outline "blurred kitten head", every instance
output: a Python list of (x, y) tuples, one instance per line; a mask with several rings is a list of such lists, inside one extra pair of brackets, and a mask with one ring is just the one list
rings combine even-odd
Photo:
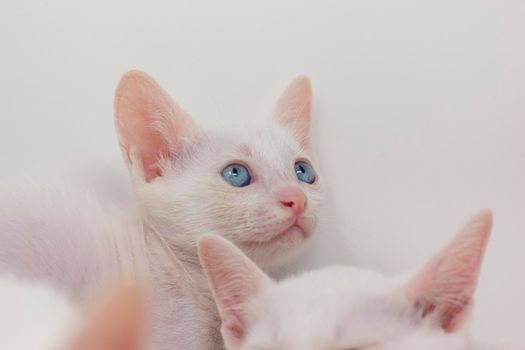
[(234, 245), (216, 236), (206, 236), (200, 241), (199, 250), (202, 265), (207, 273), (222, 320), (222, 332), (226, 347), (230, 350), (297, 350), (456, 350), (465, 349), (466, 343), (465, 327), (469, 316), (480, 268), (491, 227), (491, 212), (483, 211), (471, 219), (466, 225), (444, 249), (415, 274), (408, 276), (388, 277), (369, 271), (346, 267), (333, 267), (311, 272), (276, 284), (268, 277)]
[(278, 100), (273, 120), (269, 118), (258, 127), (218, 132), (201, 128), (171, 99), (153, 79), (138, 71), (131, 71), (123, 77), (117, 89), (115, 104), (116, 125), (123, 154), (132, 174), (137, 193), (149, 224), (164, 234), (167, 240), (182, 246), (193, 247), (201, 232), (215, 232), (236, 243), (254, 260), (266, 266), (280, 263), (298, 251), (304, 240), (312, 234), (317, 222), (317, 210), (320, 204), (320, 178), (313, 165), (310, 141), (310, 125), (312, 93), (309, 80), (305, 77), (296, 78)]
[(0, 280), (1, 309), (0, 320), (0, 348), (14, 350), (142, 350), (143, 340), (145, 334), (145, 310), (144, 299), (141, 290), (134, 286), (120, 286), (106, 295), (84, 313), (75, 306), (63, 295), (46, 284), (21, 281), (9, 276), (3, 276)]

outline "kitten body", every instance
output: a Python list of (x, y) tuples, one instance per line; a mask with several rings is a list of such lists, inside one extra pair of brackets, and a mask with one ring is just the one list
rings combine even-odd
[[(278, 101), (274, 118), (252, 129), (245, 128), (223, 132), (204, 129), (194, 123), (151, 78), (140, 72), (131, 72), (124, 76), (117, 90), (115, 107), (116, 125), (124, 158), (130, 170), (137, 201), (123, 205), (116, 205), (97, 197), (91, 191), (61, 186), (44, 186), (37, 184), (2, 188), (0, 199), (0, 272), (10, 272), (29, 279), (45, 280), (80, 304), (84, 304), (110, 281), (128, 277), (144, 279), (153, 287), (154, 332), (151, 349), (217, 349), (223, 343), (217, 330), (220, 321), (196, 252), (197, 239), (202, 233), (215, 232), (237, 243), (249, 256), (269, 270), (280, 266), (300, 252), (304, 242), (314, 230), (320, 198), (320, 180), (311, 184), (299, 181), (294, 165), (298, 160), (311, 162), (309, 139), (311, 91), (308, 79), (300, 77), (289, 86)], [(234, 188), (220, 173), (230, 164), (242, 164), (249, 172), (252, 181), (246, 186)]]
[[(390, 277), (371, 271), (350, 267), (332, 267), (310, 272), (275, 283), (233, 245), (221, 238), (208, 236), (201, 240), (199, 250), (202, 263), (207, 273), (222, 320), (222, 333), (228, 350), (455, 350), (482, 349), (470, 342), (466, 330), (476, 284), (491, 226), (491, 215), (489, 211), (483, 211), (470, 220), (467, 224), (445, 248), (416, 273)], [(497, 349), (512, 349), (503, 347)]]

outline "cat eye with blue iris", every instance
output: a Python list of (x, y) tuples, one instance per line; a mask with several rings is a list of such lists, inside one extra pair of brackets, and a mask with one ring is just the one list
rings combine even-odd
[(251, 182), (251, 176), (249, 170), (245, 166), (238, 164), (232, 164), (227, 166), (227, 167), (223, 169), (221, 174), (225, 181), (231, 185), (235, 187), (243, 187), (248, 186)]
[(301, 181), (309, 184), (313, 184), (316, 180), (316, 174), (313, 168), (309, 163), (302, 161), (298, 161), (297, 163), (296, 161), (294, 168), (297, 178)]

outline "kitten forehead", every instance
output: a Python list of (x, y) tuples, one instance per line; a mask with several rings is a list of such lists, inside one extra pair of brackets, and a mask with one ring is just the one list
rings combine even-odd
[[(394, 316), (400, 307), (394, 303), (390, 293), (399, 286), (399, 281), (384, 277), (372, 271), (365, 271), (349, 267), (333, 267), (322, 270), (310, 272), (286, 280), (261, 294), (252, 305), (253, 309), (250, 313), (257, 316), (253, 323), (255, 327), (252, 337), (262, 339), (270, 339), (279, 344), (288, 340), (304, 340), (310, 343), (320, 342), (319, 347), (336, 339), (344, 341), (346, 336), (351, 336), (353, 341), (365, 344), (374, 341), (375, 332), (369, 332), (371, 328), (386, 328), (387, 320), (374, 316), (390, 313)], [(358, 327), (366, 321), (366, 326)], [(316, 348), (309, 345), (308, 348)]]
[(288, 167), (293, 160), (298, 157), (304, 157), (305, 153), (301, 148), (299, 142), (291, 130), (280, 126), (274, 123), (270, 122), (269, 123), (261, 124), (254, 126), (240, 127), (217, 131), (212, 132), (210, 140), (214, 147), (219, 149), (228, 151), (228, 155), (233, 159), (246, 156), (247, 160), (252, 159), (263, 160), (278, 167)]
[(239, 152), (243, 154), (243, 155), (247, 157), (251, 157), (252, 155), (252, 151), (250, 146), (246, 143), (242, 143), (238, 148)]
[(406, 276), (387, 277), (374, 272), (350, 267), (331, 267), (325, 269), (306, 273), (286, 280), (263, 292), (253, 300), (247, 312), (251, 315), (252, 329), (242, 350), (258, 349), (261, 344), (268, 344), (265, 348), (283, 350), (326, 350), (336, 348), (366, 348), (381, 350), (414, 350), (463, 349), (466, 339), (461, 331), (451, 334), (435, 326), (435, 322), (430, 318), (422, 320), (402, 291), (406, 281)]

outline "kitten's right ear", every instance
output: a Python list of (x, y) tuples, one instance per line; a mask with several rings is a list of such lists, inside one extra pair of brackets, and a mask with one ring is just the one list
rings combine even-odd
[(276, 105), (274, 113), (274, 117), (279, 124), (292, 129), (298, 138), (302, 147), (309, 150), (310, 142), (310, 133), (312, 102), (312, 88), (309, 78), (305, 76), (299, 76), (293, 80), (280, 97)]
[(150, 76), (140, 71), (130, 71), (123, 76), (116, 90), (114, 109), (115, 113), (115, 123), (119, 138), (120, 146), (127, 164), (131, 167), (132, 163), (136, 161), (140, 162), (142, 166), (145, 180), (149, 182), (162, 174), (161, 160), (167, 158), (175, 158), (176, 153), (180, 151), (184, 140), (196, 127), (191, 119)]
[(463, 327), (467, 319), (472, 305), (472, 301), (480, 271), (482, 262), (492, 225), (492, 215), (489, 210), (485, 210), (472, 217), (463, 228), (442, 251), (423, 267), (410, 282), (407, 288), (408, 296), (423, 317), (433, 317), (443, 330), (449, 332), (455, 332)]
[(221, 331), (227, 349), (238, 349), (246, 333), (245, 317), (243, 307), (248, 301), (262, 290), (273, 283), (268, 276), (253, 263), (242, 251), (225, 239), (215, 235), (205, 235), (199, 242), (199, 255), (201, 264), (205, 271), (210, 285), (222, 320)]

